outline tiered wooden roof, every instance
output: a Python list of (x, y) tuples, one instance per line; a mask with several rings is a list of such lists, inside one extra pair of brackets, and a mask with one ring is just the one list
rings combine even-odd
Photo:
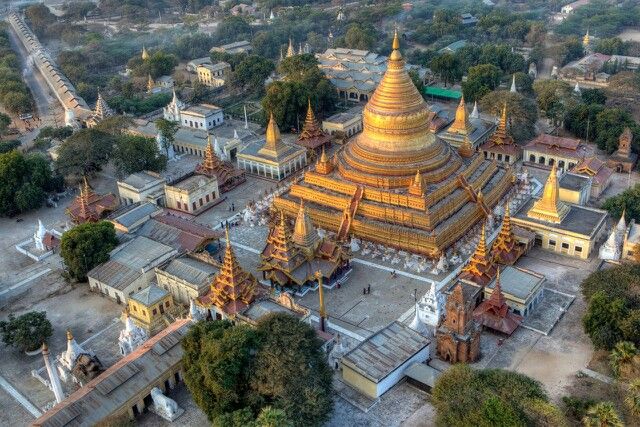
[(223, 161), (216, 156), (211, 140), (210, 134), (208, 137), (208, 142), (205, 151), (204, 161), (196, 166), (196, 173), (210, 177), (216, 177), (221, 192), (225, 192), (230, 190), (240, 184), (246, 181), (245, 175), (244, 171), (235, 168), (231, 163)]
[(66, 212), (71, 218), (74, 223), (79, 224), (86, 222), (96, 222), (115, 209), (117, 205), (117, 199), (115, 195), (111, 193), (104, 195), (100, 195), (94, 192), (90, 187), (85, 176), (83, 183), (80, 187), (80, 193), (66, 210)]
[(495, 276), (497, 271), (497, 267), (493, 260), (493, 258), (490, 254), (486, 244), (486, 232), (485, 227), (483, 224), (480, 240), (474, 253), (469, 260), (468, 264), (462, 269), (461, 278), (469, 280), (474, 282), (481, 286), (485, 286), (491, 282)]
[(309, 149), (315, 149), (328, 143), (332, 138), (323, 132), (318, 123), (312, 110), (310, 101), (309, 99), (307, 113), (303, 126), (302, 131), (297, 139), (296, 143)]
[(507, 114), (506, 103), (503, 107), (501, 117), (498, 125), (492, 136), (481, 146), (480, 150), (508, 155), (517, 158), (521, 156), (522, 148), (516, 144), (512, 136), (508, 134), (507, 125)]
[(229, 233), (227, 228), (226, 233), (226, 249), (222, 265), (219, 272), (215, 277), (208, 293), (198, 298), (198, 304), (205, 307), (209, 307), (214, 306), (229, 315), (234, 315), (246, 309), (255, 299), (257, 282), (256, 278), (251, 274), (242, 269), (233, 251), (229, 237)]
[(505, 298), (501, 290), (500, 279), (498, 270), (495, 286), (491, 295), (488, 299), (484, 301), (474, 310), (473, 315), (474, 319), (482, 325), (505, 334), (510, 335), (514, 332), (524, 319), (510, 311)]
[(491, 254), (496, 263), (509, 265), (513, 265), (522, 254), (524, 250), (523, 246), (519, 244), (514, 235), (511, 226), (511, 221), (509, 204), (507, 201), (505, 208), (505, 212), (500, 232), (493, 244), (491, 250)]

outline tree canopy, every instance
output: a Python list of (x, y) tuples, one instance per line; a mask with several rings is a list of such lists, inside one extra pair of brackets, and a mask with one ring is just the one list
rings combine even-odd
[(280, 313), (266, 316), (259, 321), (255, 329), (245, 325), (233, 325), (227, 321), (213, 321), (201, 322), (193, 326), (183, 340), (185, 381), (197, 405), (203, 410), (214, 425), (250, 425), (255, 420), (258, 425), (271, 425), (269, 420), (278, 425), (309, 426), (320, 426), (327, 420), (332, 408), (331, 385), (331, 371), (325, 360), (320, 341), (312, 327), (289, 315)]
[(63, 176), (73, 176), (78, 177), (87, 175), (91, 175), (101, 170), (110, 158), (115, 140), (114, 136), (91, 127), (90, 129), (82, 129), (75, 133), (64, 141), (60, 146), (58, 153), (58, 157), (55, 163), (56, 168)]
[(467, 101), (477, 101), (490, 92), (494, 90), (499, 86), (501, 77), (501, 72), (499, 68), (490, 64), (482, 64), (469, 68), (467, 79), (462, 85), (463, 93)]
[(640, 222), (640, 184), (636, 184), (636, 185), (615, 196), (606, 199), (602, 207), (608, 211), (613, 218), (620, 218), (624, 209), (626, 211), (626, 219), (629, 220), (634, 219), (637, 223)]
[(4, 344), (16, 347), (22, 351), (34, 351), (50, 338), (53, 332), (53, 328), (44, 311), (40, 312), (32, 311), (17, 317), (12, 313), (8, 316), (8, 320), (4, 321), (0, 321), (0, 330)]
[(145, 170), (160, 172), (166, 168), (167, 161), (167, 157), (159, 152), (158, 147), (154, 139), (136, 135), (121, 135), (116, 140), (111, 159), (116, 168), (118, 175), (122, 178), (127, 176), (133, 173)]
[(264, 89), (264, 82), (274, 70), (275, 66), (273, 62), (263, 57), (255, 55), (247, 55), (235, 66), (229, 80), (229, 84), (236, 89), (254, 91), (252, 92), (263, 93)]
[(532, 99), (525, 97), (521, 94), (502, 90), (489, 93), (482, 97), (479, 103), (481, 111), (500, 117), (504, 105), (507, 109), (508, 127), (510, 133), (516, 142), (521, 143), (530, 140), (535, 134), (535, 125), (538, 118), (537, 109), (535, 103)]
[(548, 397), (540, 383), (524, 375), (514, 372), (497, 369), (489, 369), (475, 370), (464, 364), (459, 364), (452, 367), (441, 375), (436, 382), (432, 396), (437, 412), (436, 424), (440, 426), (525, 426), (566, 425), (566, 421), (558, 409), (548, 401)]
[(76, 226), (63, 234), (61, 241), (61, 255), (70, 276), (77, 281), (85, 281), (87, 273), (93, 268), (109, 260), (109, 253), (117, 246), (118, 242), (115, 231), (114, 225), (108, 221), (101, 221), (94, 223), (88, 222)]

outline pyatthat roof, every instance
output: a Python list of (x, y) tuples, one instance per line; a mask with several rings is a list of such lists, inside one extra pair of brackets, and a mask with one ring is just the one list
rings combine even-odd
[(429, 345), (431, 341), (405, 324), (395, 321), (362, 342), (342, 358), (342, 363), (375, 383), (379, 383), (417, 353)]

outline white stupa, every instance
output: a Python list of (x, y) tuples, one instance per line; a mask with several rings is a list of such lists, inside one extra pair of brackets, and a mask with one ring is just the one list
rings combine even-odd
[(94, 357), (95, 355), (92, 351), (87, 351), (79, 344), (77, 342), (73, 336), (71, 330), (67, 329), (67, 348), (57, 357), (58, 366), (58, 370), (63, 381), (67, 382), (71, 380), (76, 381), (72, 374), (72, 371), (79, 356), (85, 354)]
[(224, 161), (228, 160), (226, 155), (222, 149), (217, 138), (218, 137), (214, 137), (214, 151), (216, 155), (220, 160)]
[(35, 233), (34, 234), (34, 241), (37, 249), (41, 251), (45, 251), (46, 249), (44, 243), (44, 239), (46, 234), (46, 230), (41, 220), (39, 218), (38, 221), (38, 227)]
[(432, 284), (429, 290), (418, 302), (417, 309), (422, 321), (435, 330), (438, 326), (443, 315), (444, 299), (443, 295), (436, 290), (436, 285)]
[(474, 102), (474, 107), (471, 114), (470, 113), (470, 118), (473, 119), (478, 119), (479, 117), (479, 112), (477, 104), (477, 101)]
[(611, 260), (616, 261), (620, 260), (622, 253), (622, 248), (624, 241), (624, 237), (626, 233), (626, 226), (625, 215), (626, 211), (623, 211), (622, 215), (616, 226), (612, 230), (605, 243), (599, 248), (599, 258), (603, 260)]
[(573, 92), (576, 94), (581, 94), (581, 89), (578, 82), (577, 81), (574, 87)]
[(429, 327), (421, 320), (418, 306), (418, 302), (416, 302), (415, 307), (415, 312), (414, 317), (412, 321), (409, 326), (409, 327), (418, 332), (421, 334), (426, 335), (429, 333)]
[(125, 356), (132, 352), (148, 339), (148, 335), (145, 330), (136, 325), (131, 319), (125, 311), (125, 328), (120, 333), (118, 341), (121, 354)]
[(190, 299), (189, 318), (190, 318), (192, 322), (197, 322), (204, 319), (204, 315), (198, 308), (195, 304), (195, 301), (192, 299)]
[(514, 73), (512, 80), (512, 82), (510, 90), (511, 93), (517, 93), (517, 90), (515, 78), (515, 74)]

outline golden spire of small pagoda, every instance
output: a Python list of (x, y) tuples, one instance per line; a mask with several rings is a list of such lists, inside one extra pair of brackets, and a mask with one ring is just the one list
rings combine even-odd
[(281, 259), (285, 260), (293, 257), (298, 251), (293, 244), (292, 237), (288, 226), (286, 222), (286, 218), (283, 211), (281, 209), (279, 217), (280, 216), (278, 223), (275, 226), (273, 231), (267, 240), (267, 243), (273, 244)]
[(89, 217), (89, 188), (88, 183), (86, 177), (83, 177), (83, 185), (80, 186), (80, 193), (78, 197), (79, 204), (80, 210), (80, 217), (85, 219)]
[(590, 38), (589, 29), (587, 29), (587, 31), (583, 38), (583, 45), (585, 48), (589, 46), (590, 44)]
[(465, 103), (463, 95), (461, 98), (455, 114), (455, 119), (453, 123), (448, 130), (450, 132), (462, 134), (467, 134), (469, 131), (470, 125)]
[(544, 187), (542, 197), (535, 202), (532, 207), (527, 213), (527, 217), (537, 219), (553, 223), (561, 223), (569, 211), (569, 207), (559, 199), (559, 184), (557, 174), (557, 168), (555, 163), (554, 163)]
[(458, 153), (459, 153), (461, 157), (467, 158), (472, 157), (474, 153), (474, 149), (468, 134), (465, 134), (464, 139), (462, 143), (458, 148)]
[(151, 74), (148, 74), (147, 88), (148, 92), (152, 92), (153, 88), (155, 87), (155, 83), (151, 76)]
[(413, 195), (419, 196), (423, 196), (425, 190), (424, 185), (424, 181), (421, 174), (419, 170), (417, 170), (413, 180), (412, 181), (409, 187), (408, 192)]
[(316, 164), (315, 171), (318, 173), (326, 175), (332, 172), (333, 168), (333, 165), (326, 154), (325, 147), (323, 144), (322, 148), (321, 155), (319, 159)]
[(319, 236), (308, 215), (304, 203), (304, 199), (301, 199), (298, 213), (294, 227), (294, 232), (292, 238), (293, 242), (303, 248), (308, 255), (313, 255), (319, 241)]
[(68, 341), (74, 340), (73, 339), (73, 337), (71, 329), (68, 328), (66, 331), (66, 336)]
[(523, 252), (523, 248), (518, 243), (512, 230), (511, 225), (509, 201), (505, 205), (505, 211), (500, 231), (492, 246), (491, 252), (495, 261), (502, 264), (513, 265)]
[(202, 166), (207, 172), (212, 173), (215, 171), (216, 167), (220, 162), (215, 153), (211, 139), (211, 135), (209, 133), (207, 140), (208, 140), (207, 145), (205, 150), (204, 161), (202, 162)]
[(496, 267), (490, 254), (487, 248), (486, 239), (486, 232), (485, 225), (483, 222), (480, 239), (474, 253), (470, 258), (468, 264), (463, 267), (462, 273), (467, 273), (474, 278), (476, 278), (484, 281), (483, 285), (485, 285), (495, 276)]
[(143, 61), (144, 61), (148, 60), (150, 56), (144, 45), (143, 46), (141, 57)]
[(489, 142), (495, 145), (507, 145), (514, 144), (513, 138), (508, 134), (507, 129), (507, 110), (506, 103), (504, 103), (503, 106), (500, 120), (496, 129), (489, 139)]
[(271, 111), (269, 121), (267, 127), (265, 137), (265, 143), (263, 147), (259, 150), (259, 153), (273, 157), (277, 157), (280, 153), (285, 147), (281, 140), (280, 131), (278, 126), (275, 120), (272, 112)]
[(311, 105), (310, 98), (308, 98), (308, 105), (307, 112), (305, 120), (303, 124), (302, 130), (297, 141), (318, 138), (325, 138), (326, 136), (320, 127), (316, 119), (313, 111)]
[(289, 43), (286, 55), (287, 58), (294, 56), (295, 56), (295, 50), (293, 46), (292, 40), (293, 39), (289, 38)]

